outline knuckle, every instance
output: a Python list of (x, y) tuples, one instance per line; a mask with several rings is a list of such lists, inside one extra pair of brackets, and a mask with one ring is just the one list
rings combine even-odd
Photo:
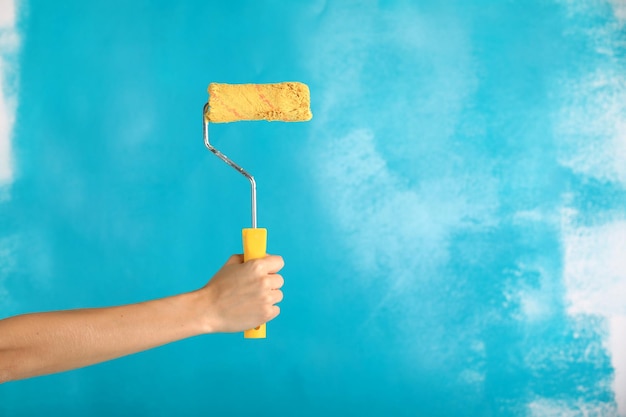
[(269, 290), (272, 290), (276, 288), (276, 279), (274, 276), (270, 275), (271, 276), (266, 276), (263, 280), (264, 287)]
[(284, 280), (281, 276), (276, 274), (271, 275), (264, 278), (264, 288), (273, 290), (281, 288), (284, 282)]
[(271, 293), (269, 292), (265, 292), (267, 293), (263, 294), (262, 299), (263, 303), (267, 305), (268, 303), (269, 305), (273, 304), (273, 298)]
[(268, 307), (263, 311), (264, 321), (268, 321), (271, 320), (273, 312), (273, 309), (270, 307)]
[(279, 308), (276, 306), (269, 306), (265, 311), (265, 321), (269, 321), (276, 317), (280, 312)]
[(283, 277), (280, 275), (278, 275), (278, 284), (276, 288), (280, 288), (284, 285), (285, 281)]
[(270, 277), (267, 276), (260, 279), (261, 288), (265, 290), (273, 289), (272, 288), (272, 281)]
[(260, 259), (256, 259), (249, 261), (250, 263), (250, 268), (253, 274), (257, 275), (261, 275), (264, 274), (264, 270), (265, 270), (263, 261)]

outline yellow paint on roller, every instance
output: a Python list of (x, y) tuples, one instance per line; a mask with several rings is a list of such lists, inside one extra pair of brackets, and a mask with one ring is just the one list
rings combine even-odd
[(222, 123), (247, 120), (259, 120), (292, 122), (297, 121), (308, 121), (313, 117), (310, 108), (310, 93), (307, 85), (299, 82), (283, 82), (271, 84), (234, 84), (212, 83), (208, 86), (209, 98), (209, 108), (206, 118), (213, 123)]

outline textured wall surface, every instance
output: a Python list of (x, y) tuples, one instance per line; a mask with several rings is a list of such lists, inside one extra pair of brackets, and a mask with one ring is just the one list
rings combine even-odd
[(0, 318), (27, 312), (130, 303), (192, 290), (203, 285), (231, 253), (240, 252), (240, 229), (249, 225), (248, 182), (205, 150), (202, 141), (201, 113), (209, 82), (254, 83), (299, 80), (311, 86), (313, 121), (297, 124), (253, 122), (213, 126), (211, 132), (215, 144), (257, 177), (260, 225), (269, 228), (269, 251), (284, 255), (286, 284), (281, 316), (269, 325), (267, 341), (245, 341), (240, 334), (203, 336), (84, 369), (0, 385), (0, 416), (346, 415), (373, 416), (626, 416), (626, 4), (623, 0), (401, 1), (106, 1), (1, 1), (0, 11)]

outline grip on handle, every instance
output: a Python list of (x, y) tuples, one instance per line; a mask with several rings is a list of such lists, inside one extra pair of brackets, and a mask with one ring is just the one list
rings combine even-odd
[[(266, 256), (267, 236), (267, 230), (264, 228), (246, 228), (242, 230), (243, 247), (244, 253), (244, 262), (254, 259), (262, 258)], [(266, 338), (266, 324), (263, 324), (254, 329), (246, 330), (244, 333), (244, 338)]]

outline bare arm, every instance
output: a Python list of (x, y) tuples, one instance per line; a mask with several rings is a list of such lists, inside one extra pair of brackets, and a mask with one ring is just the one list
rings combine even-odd
[(221, 332), (236, 332), (255, 327), (276, 317), (280, 310), (275, 304), (281, 301), (283, 280), (277, 273), (283, 266), (282, 258), (274, 255), (242, 264), (242, 256), (237, 255), (232, 257), (203, 288), (192, 292), (161, 299), (117, 307), (73, 310), (22, 315), (0, 320), (0, 382), (4, 382), (73, 369), (101, 362), (201, 334)]

